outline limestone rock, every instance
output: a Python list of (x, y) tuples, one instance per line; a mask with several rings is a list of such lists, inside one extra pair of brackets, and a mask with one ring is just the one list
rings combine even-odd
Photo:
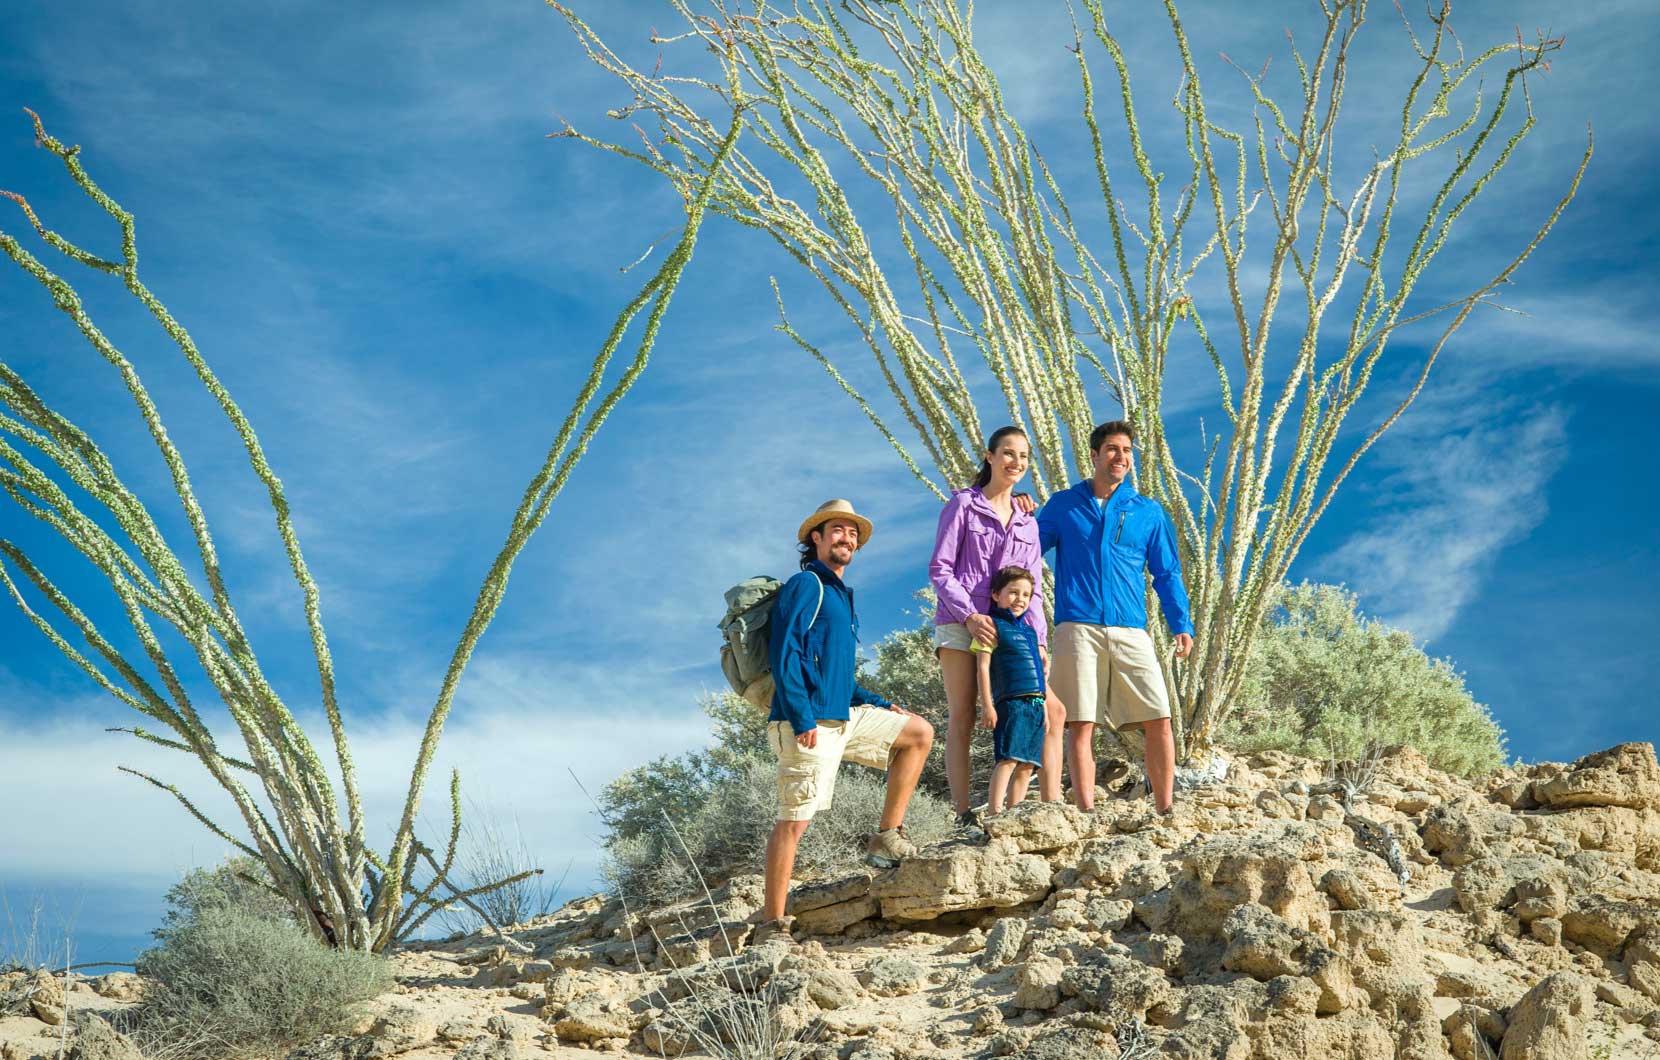
[(1034, 955), (1027, 960), (1021, 970), (1013, 1002), (1017, 1006), (1024, 1009), (1047, 1010), (1054, 1008), (1060, 1001), (1060, 982), (1064, 967), (1060, 960), (1052, 956)]
[(1238, 907), (1260, 904), (1302, 930), (1323, 927), (1328, 918), (1328, 902), (1316, 888), (1307, 865), (1319, 858), (1326, 846), (1316, 827), (1304, 822), (1263, 821), (1258, 829), (1201, 837), (1184, 858), (1170, 888), (1168, 919), (1162, 924), (1147, 923), (1154, 930), (1190, 938), (1217, 938), (1228, 915)]
[(1222, 969), (1244, 973), (1263, 983), (1285, 974), (1311, 979), (1321, 990), (1317, 1011), (1323, 1014), (1341, 1011), (1355, 1000), (1352, 973), (1347, 960), (1311, 933), (1288, 923), (1262, 906), (1251, 904), (1238, 907), (1229, 914), (1222, 928), (1227, 947), (1221, 961)]
[(1586, 896), (1574, 899), (1571, 909), (1561, 917), (1563, 936), (1601, 956), (1617, 957), (1629, 938), (1650, 933), (1660, 933), (1660, 910), (1630, 902), (1612, 901), (1596, 896)]
[(516, 1042), (483, 1035), (463, 1046), (455, 1055), (455, 1060), (517, 1060), (520, 1054)]
[(1531, 888), (1547, 883), (1564, 889), (1568, 873), (1564, 866), (1555, 859), (1542, 854), (1510, 854), (1506, 855), (1486, 855), (1469, 860), (1458, 869), (1453, 878), (1453, 887), (1460, 907), (1467, 913), (1475, 914), (1485, 910), (1503, 908), (1517, 900), (1517, 883), (1526, 881)]
[(877, 916), (880, 912), (880, 905), (877, 899), (867, 894), (850, 900), (807, 910), (796, 915), (795, 931), (807, 935), (830, 935), (841, 934), (854, 924)]
[(1001, 813), (986, 818), (982, 825), (993, 841), (1020, 852), (1046, 852), (1073, 845), (1097, 834), (1105, 818), (1083, 811), (1068, 803), (1044, 802), (1030, 798)]
[(1093, 1009), (1125, 1018), (1143, 1018), (1152, 1010), (1165, 1011), (1175, 996), (1174, 989), (1162, 973), (1126, 956), (1095, 951), (1086, 962), (1064, 969), (1059, 986), (1064, 995), (1077, 998)]
[(145, 988), (145, 980), (131, 972), (114, 972), (96, 978), (90, 981), (93, 989), (98, 995), (110, 1000), (129, 1003), (142, 1000)]
[(869, 894), (873, 876), (866, 871), (833, 880), (806, 884), (795, 887), (789, 893), (786, 904), (786, 914), (798, 916), (805, 912), (839, 904), (865, 897)]
[(1504, 1035), (1500, 1052), (1500, 1060), (1588, 1060), (1588, 1052), (1584, 1025), (1594, 1003), (1593, 985), (1587, 978), (1574, 972), (1564, 971), (1551, 975), (1526, 993), (1507, 1015), (1508, 1027)]
[(989, 933), (979, 961), (980, 966), (987, 970), (994, 970), (1015, 960), (1025, 940), (1027, 932), (1027, 922), (1022, 918), (1006, 917), (996, 921)]
[(1456, 868), (1482, 857), (1500, 855), (1512, 851), (1512, 840), (1525, 834), (1526, 826), (1520, 818), (1472, 795), (1466, 795), (1431, 810), (1425, 821), (1421, 833), (1426, 850), (1438, 855), (1445, 864)]
[(72, 1043), (66, 1053), (67, 1060), (144, 1060), (138, 1046), (124, 1035), (116, 1031), (105, 1019), (87, 1010), (77, 1010), (69, 1017), (74, 1033)]
[(848, 1007), (858, 1002), (864, 994), (858, 982), (850, 973), (831, 967), (825, 967), (811, 971), (806, 984), (806, 993), (820, 1009), (834, 1010)]
[(1660, 809), (1660, 770), (1652, 745), (1644, 743), (1626, 743), (1585, 756), (1574, 762), (1570, 770), (1559, 776), (1535, 782), (1533, 795), (1544, 806), (1559, 808), (1608, 806), (1638, 809)]
[(375, 1057), (387, 1057), (410, 1051), (431, 1042), (436, 1036), (437, 1030), (435, 1023), (423, 1008), (410, 1004), (389, 1005), (380, 1015), (369, 1032), (375, 1040), (369, 1055)]
[(36, 1019), (53, 1026), (62, 1025), (66, 1017), (64, 983), (43, 968), (32, 973), (28, 980), (29, 998), (28, 1003), (30, 1012)]
[(859, 982), (873, 995), (889, 997), (913, 993), (921, 986), (926, 974), (925, 969), (915, 961), (901, 956), (885, 956), (872, 962), (859, 974)]
[(633, 1032), (627, 1009), (610, 999), (582, 996), (566, 1005), (561, 1015), (554, 1021), (553, 1030), (561, 1041), (578, 1042), (589, 1042), (613, 1038), (628, 1038)]
[(876, 880), (870, 893), (880, 899), (882, 916), (892, 919), (927, 920), (948, 912), (979, 909), (1009, 908), (1043, 899), (1051, 889), (1052, 871), (1049, 862), (1037, 854), (1013, 852), (995, 843), (987, 846), (949, 845), (925, 849)]
[(1655, 1002), (1660, 1002), (1660, 933), (1648, 933), (1628, 942), (1624, 956), (1627, 967), (1627, 977), (1629, 984)]

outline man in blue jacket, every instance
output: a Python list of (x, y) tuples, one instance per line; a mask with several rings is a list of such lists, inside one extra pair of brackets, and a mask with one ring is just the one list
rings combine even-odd
[(764, 930), (781, 927), (797, 846), (816, 812), (830, 806), (839, 764), (847, 760), (887, 771), (887, 792), (878, 831), (866, 841), (866, 861), (885, 869), (916, 850), (901, 830), (907, 806), (933, 742), (932, 725), (860, 686), (855, 679), (858, 626), (852, 591), (841, 579), (856, 550), (871, 538), (872, 524), (843, 499), (828, 500), (802, 522), (798, 531), (802, 571), (784, 584), (770, 614), (768, 655), (776, 688), (768, 724), (768, 739), (778, 759), (779, 812), (766, 850), (764, 903), (758, 917)]
[(1093, 730), (1103, 709), (1113, 730), (1140, 727), (1145, 738), (1146, 771), (1158, 813), (1170, 813), (1173, 793), (1174, 749), (1168, 698), (1161, 669), (1147, 626), (1144, 572), (1150, 573), (1166, 622), (1175, 639), (1175, 656), (1184, 659), (1191, 651), (1194, 632), (1171, 524), (1159, 503), (1138, 493), (1127, 478), (1133, 462), (1133, 427), (1125, 421), (1111, 421), (1095, 428), (1090, 439), (1094, 476), (1050, 497), (1038, 515), (1041, 549), (1056, 552), (1055, 632), (1051, 640), (1051, 688), (1067, 706), (1067, 762), (1079, 806), (1092, 809), (1095, 773)]

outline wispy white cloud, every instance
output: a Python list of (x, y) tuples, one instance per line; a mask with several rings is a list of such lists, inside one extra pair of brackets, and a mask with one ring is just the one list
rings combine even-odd
[(1475, 384), (1445, 386), (1415, 407), (1375, 450), (1382, 474), (1366, 487), (1372, 501), (1369, 514), (1356, 520), (1365, 527), (1313, 564), (1315, 576), (1344, 581), (1360, 592), (1367, 611), (1411, 632), (1418, 641), (1433, 640), (1450, 628), (1479, 590), (1486, 573), (1503, 549), (1525, 537), (1547, 517), (1546, 488), (1567, 457), (1567, 414), (1562, 408), (1506, 397)]
[[(708, 726), (695, 710), (662, 709), (653, 704), (649, 676), (599, 672), (489, 657), (479, 659), (470, 675), (469, 691), (453, 712), (424, 794), (423, 817), (437, 834), (448, 825), (448, 770), (460, 769), (464, 795), (489, 811), (516, 818), (528, 849), (555, 876), (571, 864), (570, 888), (596, 886), (602, 831), (577, 781), (595, 794), (622, 772), (655, 757), (705, 745)], [(209, 816), (242, 835), (232, 804), (187, 756), (102, 731), (107, 724), (132, 724), (92, 697), (48, 703), (11, 685), (5, 712), (0, 712), (0, 788), (15, 811), (0, 815), (0, 885), (16, 893), (19, 881), (47, 879), (158, 894), (186, 868), (213, 863), (229, 851), (169, 796), (115, 769), (123, 764), (176, 783)], [(353, 725), (352, 751), (373, 840), (385, 839), (401, 811), (425, 716), (396, 712)], [(332, 765), (325, 724), (313, 717), (304, 726)]]

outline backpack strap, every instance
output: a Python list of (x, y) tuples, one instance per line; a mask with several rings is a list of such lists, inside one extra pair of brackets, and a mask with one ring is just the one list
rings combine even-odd
[(814, 573), (815, 582), (817, 583), (819, 591), (818, 600), (812, 617), (809, 622), (808, 631), (812, 628), (821, 610), (824, 597), (824, 582)]

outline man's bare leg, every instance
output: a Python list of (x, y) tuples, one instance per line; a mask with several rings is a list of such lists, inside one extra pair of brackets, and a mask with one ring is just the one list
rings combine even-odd
[(972, 800), (971, 781), (971, 745), (977, 718), (975, 661), (970, 652), (941, 647), (937, 653), (948, 704), (948, 727), (945, 754), (946, 771), (953, 809), (959, 814), (969, 809)]
[(1154, 797), (1155, 810), (1161, 813), (1172, 807), (1174, 765), (1175, 755), (1171, 722), (1167, 717), (1140, 723), (1139, 727), (1144, 737), (1144, 757), (1146, 772)]
[(1088, 811), (1093, 808), (1096, 767), (1093, 751), (1093, 734), (1096, 723), (1078, 721), (1066, 723), (1066, 758), (1078, 808)]
[(1042, 755), (1042, 764), (1039, 776), (1039, 797), (1044, 801), (1059, 802), (1063, 797), (1062, 768), (1063, 763), (1066, 725), (1066, 715), (1065, 706), (1052, 692), (1046, 696), (1046, 721)]
[(907, 807), (933, 743), (934, 733), (932, 725), (922, 717), (913, 715), (908, 717), (906, 726), (890, 750), (885, 802), (879, 826), (882, 831), (897, 827), (903, 822)]
[(793, 866), (800, 840), (811, 820), (797, 821), (777, 821), (769, 837), (766, 849), (764, 873), (764, 898), (761, 914), (762, 921), (776, 920), (784, 915)]

